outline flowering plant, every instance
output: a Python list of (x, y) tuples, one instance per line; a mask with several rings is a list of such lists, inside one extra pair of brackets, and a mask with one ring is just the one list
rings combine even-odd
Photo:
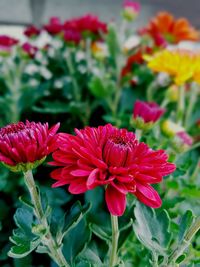
[[(53, 17), (40, 28), (30, 25), (24, 32), (25, 42), (6, 36), (0, 36), (0, 138), (0, 266), (73, 266), (82, 267), (151, 266), (155, 267), (196, 266), (200, 264), (199, 250), (200, 246), (198, 231), (200, 227), (199, 209), (200, 171), (199, 145), (200, 137), (200, 110), (199, 69), (198, 32), (184, 19), (176, 19), (170, 14), (164, 12), (153, 18), (145, 29), (134, 32), (133, 24), (140, 12), (140, 5), (133, 1), (123, 1), (120, 24), (102, 22), (96, 15), (90, 14), (62, 21), (59, 17)], [(181, 48), (179, 42), (191, 40), (197, 43), (190, 50)], [(14, 212), (14, 220), (10, 220)], [(44, 36), (46, 41), (41, 43)]]

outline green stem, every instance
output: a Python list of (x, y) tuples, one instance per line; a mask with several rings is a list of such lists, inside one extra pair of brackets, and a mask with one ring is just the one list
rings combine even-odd
[[(190, 228), (188, 230), (183, 241), (182, 242), (173, 252), (170, 256), (168, 262), (170, 264), (171, 262), (171, 264), (175, 263), (179, 256), (183, 255), (182, 254), (188, 247), (190, 245), (193, 238), (200, 228), (200, 217), (198, 217), (194, 222)], [(169, 266), (171, 265), (167, 265)]]
[(45, 236), (43, 237), (42, 241), (48, 248), (50, 252), (50, 255), (54, 261), (58, 264), (59, 267), (69, 267), (69, 265), (66, 261), (63, 255), (61, 248), (62, 247), (58, 245), (54, 239), (50, 231), (50, 227), (48, 223), (46, 216), (45, 218), (45, 213), (42, 206), (40, 195), (34, 181), (33, 175), (31, 170), (30, 170), (24, 173), (24, 179), (27, 187), (29, 191), (34, 208), (34, 213), (37, 218), (47, 231)]
[(183, 123), (184, 110), (185, 106), (185, 89), (184, 85), (183, 85), (179, 87), (179, 97), (177, 105), (177, 121), (181, 126)]
[(185, 121), (184, 125), (186, 129), (188, 129), (190, 125), (190, 120), (192, 113), (193, 110), (196, 102), (197, 101), (198, 85), (195, 83), (193, 83), (190, 91), (190, 95), (187, 109), (186, 110), (186, 114)]
[(196, 166), (192, 174), (189, 179), (190, 183), (194, 183), (195, 182), (195, 178), (196, 179), (200, 169), (200, 158), (197, 162)]
[(141, 129), (137, 129), (135, 130), (135, 134), (136, 136), (138, 141), (140, 141), (140, 140), (142, 136), (142, 130)]
[(148, 87), (146, 92), (147, 96), (146, 94), (147, 98), (148, 103), (149, 102), (152, 102), (154, 99), (154, 95), (153, 97), (154, 93), (155, 88), (156, 90), (156, 85), (155, 81), (151, 83)]
[(66, 61), (70, 76), (72, 80), (73, 89), (74, 95), (74, 99), (78, 102), (80, 101), (81, 97), (80, 92), (80, 88), (75, 77), (75, 70), (73, 65), (71, 52), (69, 49), (69, 52), (66, 58)]
[(153, 251), (152, 256), (152, 267), (158, 267), (158, 257)]
[(112, 233), (112, 243), (111, 252), (110, 256), (109, 267), (113, 267), (116, 266), (116, 265), (118, 261), (117, 251), (118, 245), (119, 232), (118, 225), (118, 217), (116, 216), (111, 215), (111, 219)]

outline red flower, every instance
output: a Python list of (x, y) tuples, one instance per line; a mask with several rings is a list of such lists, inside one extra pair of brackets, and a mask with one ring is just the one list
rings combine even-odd
[(0, 50), (10, 51), (11, 47), (15, 45), (19, 42), (17, 39), (4, 35), (0, 35)]
[(57, 147), (58, 135), (56, 133), (59, 127), (59, 123), (55, 125), (50, 129), (49, 128), (48, 123), (43, 124), (41, 123), (29, 122), (27, 119), (26, 123), (20, 122), (16, 124), (11, 124), (7, 126), (0, 129), (0, 161), (9, 168), (13, 171), (26, 171), (29, 169), (35, 168), (37, 166), (43, 161), (48, 154), (54, 151)]
[(107, 25), (104, 23), (100, 21), (98, 17), (91, 14), (87, 14), (87, 15), (77, 18), (65, 21), (64, 25), (64, 29), (67, 30), (73, 30), (82, 34), (83, 36), (85, 33), (89, 33), (95, 35), (95, 37), (99, 37), (101, 32), (104, 33), (108, 32), (107, 31)]
[(50, 19), (49, 24), (44, 25), (44, 28), (49, 34), (54, 35), (61, 33), (63, 29), (63, 25), (58, 17), (53, 17), (51, 18)]
[(76, 44), (80, 43), (81, 39), (81, 35), (78, 31), (74, 30), (69, 30), (71, 29), (67, 30), (64, 32), (64, 40), (67, 42), (75, 43)]
[(28, 27), (27, 27), (24, 32), (24, 36), (25, 35), (28, 37), (38, 36), (40, 33), (40, 29), (39, 29), (33, 25), (32, 25)]
[(38, 50), (38, 48), (34, 46), (27, 42), (23, 44), (22, 47), (23, 51), (28, 54), (31, 58), (34, 58), (36, 53)]
[[(129, 57), (128, 58), (128, 59), (125, 66), (123, 68), (121, 72), (121, 76), (122, 78), (132, 73), (134, 74), (134, 70), (135, 64), (140, 64), (140, 65), (144, 62), (143, 55), (146, 54), (152, 54), (152, 49), (150, 47), (146, 47), (142, 49), (140, 49), (134, 54)], [(137, 81), (132, 79), (131, 81), (130, 79), (130, 83), (133, 87), (134, 86), (137, 84)]]
[(134, 119), (141, 118), (142, 118), (145, 123), (153, 122), (153, 123), (157, 121), (163, 115), (165, 111), (165, 109), (161, 108), (157, 103), (153, 102), (146, 102), (138, 100), (137, 100), (134, 105), (133, 113)]
[(150, 35), (153, 39), (156, 45), (159, 46), (165, 46), (169, 43), (178, 43), (182, 41), (195, 41), (199, 40), (199, 32), (191, 26), (187, 19), (183, 18), (175, 19), (170, 13), (166, 12), (160, 12), (152, 19), (151, 20), (147, 26), (143, 31)]
[(99, 186), (105, 186), (106, 193), (105, 194), (106, 202), (109, 210), (113, 215), (120, 216), (124, 213), (126, 205), (126, 193), (133, 193), (140, 201), (151, 207), (156, 208), (161, 207), (161, 200), (157, 192), (149, 185), (161, 182), (163, 176), (170, 174), (175, 170), (175, 165), (167, 162), (168, 157), (164, 150), (153, 151), (146, 144), (137, 142), (134, 133), (129, 132), (125, 129), (118, 129), (109, 124), (104, 126), (100, 126), (96, 128), (87, 127), (82, 130), (75, 130), (76, 136), (69, 134), (61, 134), (59, 141), (59, 149), (53, 153), (53, 157), (54, 161), (49, 164), (61, 167), (51, 172), (51, 177), (57, 180), (53, 187), (69, 184), (69, 191), (73, 194), (79, 194)]

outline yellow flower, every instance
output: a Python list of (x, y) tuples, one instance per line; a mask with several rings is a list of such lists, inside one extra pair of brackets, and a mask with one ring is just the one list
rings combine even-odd
[(145, 59), (148, 63), (148, 67), (154, 71), (157, 72), (163, 72), (169, 74), (174, 80), (175, 84), (180, 85), (181, 85), (191, 80), (196, 81), (194, 82), (200, 83), (200, 55), (199, 53), (195, 53), (191, 51), (178, 49), (176, 50), (168, 50), (166, 49), (160, 52), (159, 52), (152, 56), (145, 56)]

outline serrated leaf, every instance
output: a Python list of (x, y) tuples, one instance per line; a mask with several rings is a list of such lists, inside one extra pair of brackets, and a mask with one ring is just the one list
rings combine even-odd
[(37, 236), (32, 233), (33, 217), (33, 215), (30, 210), (27, 207), (23, 208), (18, 208), (14, 216), (14, 218), (15, 222), (18, 227), (17, 229), (13, 230), (13, 236), (10, 237), (10, 240), (14, 245), (10, 250), (8, 253), (9, 256), (15, 258), (21, 258), (26, 256), (34, 250), (39, 244), (41, 239)]
[(169, 230), (170, 220), (168, 214), (165, 210), (156, 213), (155, 210), (152, 209), (138, 202), (135, 207), (134, 212), (136, 219), (135, 223), (133, 225), (134, 230), (137, 237), (144, 246), (150, 250), (154, 252), (159, 254), (164, 255), (167, 248), (171, 239), (171, 233), (170, 235)]
[(22, 258), (26, 256), (32, 252), (39, 244), (40, 243), (40, 239), (37, 239), (37, 240), (29, 242), (30, 243), (24, 243), (19, 245), (19, 243), (17, 246), (13, 246), (8, 253), (8, 256), (15, 258)]

